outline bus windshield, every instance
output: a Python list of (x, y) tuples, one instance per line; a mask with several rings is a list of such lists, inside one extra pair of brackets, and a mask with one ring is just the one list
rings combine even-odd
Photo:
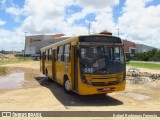
[(80, 60), (81, 72), (84, 74), (112, 74), (124, 71), (125, 67), (124, 60), (123, 50), (122, 46), (111, 46), (97, 45), (99, 46), (92, 45), (94, 46), (81, 45), (80, 48)]

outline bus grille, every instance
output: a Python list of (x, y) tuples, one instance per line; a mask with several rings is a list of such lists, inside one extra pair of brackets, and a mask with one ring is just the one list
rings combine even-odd
[(109, 86), (116, 85), (120, 83), (120, 81), (113, 81), (109, 82), (92, 82), (91, 84), (94, 86)]

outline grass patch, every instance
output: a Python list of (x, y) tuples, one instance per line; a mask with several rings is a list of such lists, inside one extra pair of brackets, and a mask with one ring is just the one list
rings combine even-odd
[(151, 69), (160, 70), (160, 64), (148, 63), (142, 63), (134, 62), (130, 62), (125, 64), (128, 66), (130, 66), (140, 68), (144, 68)]
[(32, 59), (28, 57), (25, 58), (25, 61), (23, 57), (17, 57), (17, 59), (11, 60), (0, 60), (0, 65), (2, 65), (9, 64), (22, 62), (31, 61)]
[(0, 75), (2, 75), (6, 74), (7, 68), (5, 67), (0, 67)]

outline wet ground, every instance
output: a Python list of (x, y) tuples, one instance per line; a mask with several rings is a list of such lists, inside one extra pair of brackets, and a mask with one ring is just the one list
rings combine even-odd
[(41, 74), (36, 73), (24, 72), (15, 72), (17, 73), (12, 73), (8, 75), (4, 76), (1, 76), (0, 79), (0, 89), (5, 89), (3, 90), (8, 89), (16, 89), (25, 88), (34, 87), (38, 85), (39, 85), (37, 81), (36, 82), (35, 77), (39, 76)]

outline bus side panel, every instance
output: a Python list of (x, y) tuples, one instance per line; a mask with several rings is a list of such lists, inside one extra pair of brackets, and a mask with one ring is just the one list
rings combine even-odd
[(52, 75), (52, 61), (47, 61), (45, 66), (46, 66), (47, 71), (48, 69), (48, 77), (50, 78), (54, 77)]
[(64, 62), (56, 62), (55, 67), (57, 68), (56, 71), (56, 76), (57, 82), (61, 84), (62, 86), (63, 84), (63, 79), (65, 71), (63, 70), (65, 70), (64, 66)]
[(58, 70), (57, 65), (58, 67), (57, 62), (57, 60), (54, 64), (54, 66), (56, 69), (55, 70), (55, 74), (54, 79), (58, 82), (57, 72)]
[(49, 70), (50, 62), (46, 60), (45, 59), (44, 66), (44, 73), (45, 75), (48, 70), (48, 78), (50, 75), (50, 68)]

